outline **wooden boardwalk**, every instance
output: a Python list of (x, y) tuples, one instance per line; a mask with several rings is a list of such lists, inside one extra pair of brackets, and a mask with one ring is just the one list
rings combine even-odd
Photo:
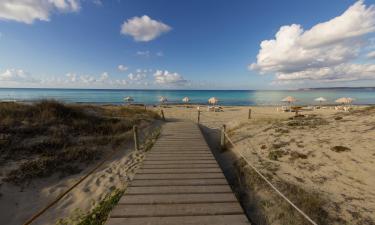
[(211, 224), (220, 225), (241, 225), (250, 224), (245, 216), (241, 207), (233, 193), (216, 161), (203, 137), (202, 133), (196, 124), (189, 122), (170, 122), (165, 125), (159, 138), (152, 149), (147, 155), (142, 168), (138, 171), (126, 192), (117, 205), (112, 211), (106, 225), (170, 225), (174, 224), (179, 225), (207, 225)]

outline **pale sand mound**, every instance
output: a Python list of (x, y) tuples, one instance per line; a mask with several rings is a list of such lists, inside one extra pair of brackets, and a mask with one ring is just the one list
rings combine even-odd
[[(246, 157), (266, 173), (270, 173), (282, 180), (296, 184), (308, 190), (316, 191), (329, 201), (328, 211), (335, 217), (343, 220), (349, 224), (373, 224), (375, 220), (375, 153), (374, 149), (375, 125), (375, 108), (371, 112), (361, 113), (342, 113), (338, 116), (334, 115), (324, 115), (296, 120), (290, 120), (272, 123), (262, 122), (243, 124), (232, 132), (233, 138)], [(268, 162), (267, 167), (263, 166), (264, 162)]]
[[(87, 212), (94, 207), (94, 205), (105, 197), (109, 193), (117, 188), (123, 188), (134, 175), (134, 171), (139, 163), (144, 157), (142, 153), (134, 152), (125, 149), (119, 151), (106, 163), (74, 189), (65, 197), (53, 207), (51, 208), (33, 224), (54, 224), (57, 219), (66, 217), (72, 214), (78, 209), (82, 212)], [(23, 190), (16, 186), (10, 184), (4, 183), (0, 186), (0, 191), (2, 195), (0, 198), (0, 224), (17, 225), (24, 223), (29, 218), (40, 209), (44, 207), (50, 202), (76, 182), (79, 178), (87, 173), (93, 167), (91, 166), (78, 174), (62, 179), (56, 177), (34, 182), (28, 187)]]

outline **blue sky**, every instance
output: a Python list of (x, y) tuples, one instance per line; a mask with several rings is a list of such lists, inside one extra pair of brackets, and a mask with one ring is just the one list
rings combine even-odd
[[(375, 86), (374, 42), (375, 16), (374, 1), (332, 0), (302, 1), (298, 0), (274, 1), (258, 1), (238, 0), (234, 1), (214, 0), (195, 0), (183, 1), (161, 0), (139, 0), (135, 1), (121, 0), (51, 0), (20, 1), (4, 0), (0, 5), (0, 87), (59, 87), (92, 88), (229, 89), (285, 89), (307, 87), (348, 86)], [(261, 47), (261, 41), (271, 40), (268, 45)], [(277, 33), (280, 38), (274, 38)]]

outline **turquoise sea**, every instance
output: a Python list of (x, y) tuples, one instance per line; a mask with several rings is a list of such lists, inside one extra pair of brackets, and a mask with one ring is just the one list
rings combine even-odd
[(323, 97), (328, 100), (327, 104), (334, 104), (334, 100), (341, 97), (351, 97), (355, 99), (354, 104), (375, 104), (375, 88), (340, 88), (320, 89), (298, 90), (281, 91), (239, 90), (130, 90), (96, 89), (42, 89), (20, 88), (0, 88), (0, 101), (36, 101), (42, 99), (53, 99), (66, 102), (105, 104), (122, 104), (124, 96), (132, 96), (137, 103), (152, 104), (157, 104), (160, 96), (165, 96), (170, 103), (181, 103), (181, 99), (186, 96), (190, 98), (192, 103), (196, 103), (205, 104), (210, 97), (218, 97), (220, 105), (276, 105), (281, 104), (280, 100), (287, 96), (292, 96), (298, 99), (297, 104), (305, 105), (312, 104), (318, 104), (313, 100), (318, 97)]

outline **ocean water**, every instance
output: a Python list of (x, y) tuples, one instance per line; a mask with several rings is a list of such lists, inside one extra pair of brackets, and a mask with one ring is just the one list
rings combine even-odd
[(209, 97), (218, 97), (220, 105), (277, 105), (281, 104), (281, 99), (287, 96), (292, 96), (298, 99), (297, 104), (303, 105), (318, 104), (313, 100), (318, 97), (323, 97), (327, 99), (327, 104), (334, 104), (334, 100), (341, 97), (351, 97), (355, 99), (354, 104), (375, 104), (375, 88), (346, 88), (324, 89), (297, 90), (289, 91), (270, 91), (248, 90), (123, 90), (101, 89), (41, 89), (19, 88), (0, 88), (0, 101), (35, 101), (43, 99), (53, 99), (65, 102), (87, 103), (102, 104), (122, 104), (124, 96), (132, 96), (137, 103), (152, 104), (157, 104), (160, 96), (165, 96), (170, 103), (181, 103), (181, 99), (186, 96), (190, 98), (192, 103), (206, 104)]

